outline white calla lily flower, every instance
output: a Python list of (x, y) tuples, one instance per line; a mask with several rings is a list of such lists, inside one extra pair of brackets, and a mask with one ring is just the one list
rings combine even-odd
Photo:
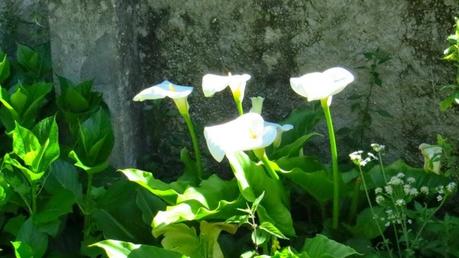
[(421, 152), (424, 158), (424, 168), (426, 171), (430, 171), (436, 173), (436, 174), (440, 174), (441, 166), (441, 156), (443, 151), (442, 147), (441, 147), (437, 145), (431, 145), (429, 144), (424, 143), (420, 144), (419, 149)]
[(264, 98), (259, 96), (258, 97), (254, 97), (250, 98), (251, 100), (252, 106), (249, 112), (251, 112), (261, 114), (263, 106)]
[[(332, 96), (337, 94), (343, 90), (346, 86), (354, 80), (354, 76), (347, 70), (343, 68), (339, 67), (335, 67), (322, 72), (315, 72), (306, 74), (300, 77), (296, 77), (290, 78), (290, 83), (293, 90), (298, 94), (307, 98), (308, 101), (321, 100), (327, 99)], [(328, 101), (331, 102), (331, 97)]]
[(135, 101), (142, 101), (149, 100), (162, 99), (168, 97), (172, 99), (176, 105), (179, 111), (183, 116), (188, 115), (189, 107), (188, 103), (187, 98), (193, 91), (193, 87), (187, 86), (177, 85), (167, 80), (166, 80), (158, 84), (150, 87), (143, 90), (136, 95), (133, 99)]
[(197, 168), (197, 176), (199, 180), (202, 179), (202, 165), (201, 156), (199, 148), (198, 138), (197, 138), (193, 123), (190, 116), (189, 109), (189, 105), (187, 100), (188, 96), (192, 93), (193, 87), (189, 86), (177, 85), (167, 80), (165, 80), (159, 84), (155, 85), (143, 90), (136, 95), (133, 99), (135, 101), (140, 101), (162, 99), (167, 97), (171, 98), (174, 102), (180, 114), (184, 119), (190, 134), (194, 151)]
[(219, 162), (221, 162), (226, 154), (234, 153), (240, 151), (263, 149), (273, 143), (278, 136), (279, 132), (291, 129), (292, 125), (284, 125), (284, 126), (273, 123), (267, 122), (257, 113), (247, 113), (229, 122), (223, 124), (207, 127), (204, 130), (204, 134), (208, 148), (212, 156)]
[(141, 101), (148, 100), (161, 99), (167, 97), (174, 99), (185, 98), (192, 93), (194, 87), (178, 85), (174, 84), (167, 80), (165, 80), (159, 84), (155, 85), (143, 90), (136, 95), (133, 99), (135, 101)]
[(226, 76), (217, 75), (213, 74), (205, 74), (202, 79), (202, 86), (205, 97), (212, 97), (215, 93), (224, 90), (228, 86), (229, 86), (234, 96), (238, 96), (241, 101), (244, 97), (246, 82), (252, 77), (248, 74), (236, 75), (232, 75), (230, 74)]

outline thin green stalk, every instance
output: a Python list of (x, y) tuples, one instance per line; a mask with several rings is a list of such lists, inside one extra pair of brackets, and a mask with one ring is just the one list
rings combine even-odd
[(350, 209), (348, 220), (349, 220), (349, 223), (351, 223), (353, 218), (355, 217), (357, 212), (359, 200), (360, 184), (360, 182), (357, 177), (354, 184), (354, 186)]
[(87, 183), (85, 201), (85, 211), (83, 211), (84, 217), (84, 231), (85, 239), (89, 234), (90, 233), (88, 228), (90, 224), (90, 213), (92, 209), (90, 207), (92, 198), (91, 195), (93, 179), (93, 174), (89, 173), (87, 173), (88, 177), (87, 178)]
[(32, 214), (30, 215), (33, 215), (36, 211), (36, 205), (37, 207), (36, 201), (36, 197), (37, 197), (35, 193), (36, 189), (35, 188), (35, 184), (31, 182), (30, 185), (31, 183), (31, 189), (32, 205), (31, 203), (32, 207)]
[(263, 155), (261, 156), (261, 160), (266, 168), (268, 172), (271, 177), (277, 180), (279, 180), (279, 176), (278, 175), (272, 168), (269, 163), (270, 161), (267, 156), (266, 154), (267, 153), (263, 151)]
[(390, 256), (391, 257), (392, 257), (392, 253), (388, 245), (388, 243), (379, 224), (378, 218), (375, 213), (373, 207), (371, 200), (369, 196), (368, 190), (361, 166), (359, 166), (359, 170), (362, 181), (362, 182), (366, 196), (372, 215), (376, 220), (376, 224), (378, 231), (381, 236), (383, 240), (384, 245), (386, 248)]
[(340, 187), (341, 179), (338, 168), (338, 156), (335, 136), (332, 119), (330, 109), (328, 105), (328, 97), (327, 99), (321, 100), (321, 104), (324, 111), (325, 116), (328, 130), (330, 145), (330, 149), (332, 160), (333, 181), (334, 185), (333, 202), (333, 211), (332, 228), (337, 229), (339, 222), (339, 209)]
[(434, 214), (438, 212), (438, 211), (444, 204), (446, 202), (447, 196), (445, 196), (439, 206), (430, 214), (429, 213), (429, 217), (425, 219), (420, 229), (416, 235), (416, 236), (413, 242), (416, 243), (421, 234), (428, 222), (433, 216)]
[(381, 152), (379, 150), (378, 154), (379, 164), (381, 171), (382, 172), (385, 183), (385, 184), (387, 183), (387, 179), (383, 163), (382, 158)]
[(202, 180), (203, 173), (201, 155), (197, 136), (195, 131), (194, 126), (190, 117), (189, 114), (185, 114), (187, 115), (183, 115), (185, 121), (189, 131), (192, 141), (192, 143), (195, 155), (195, 158), (197, 166), (197, 175), (199, 180)]
[(235, 100), (236, 105), (239, 115), (243, 115), (244, 113), (242, 103), (243, 102), (238, 99), (237, 100), (235, 96), (234, 98), (234, 102)]
[(399, 239), (396, 226), (394, 225), (396, 224), (392, 224), (392, 226), (393, 228), (396, 241), (397, 249), (399, 257), (402, 258), (400, 245), (399, 243)]

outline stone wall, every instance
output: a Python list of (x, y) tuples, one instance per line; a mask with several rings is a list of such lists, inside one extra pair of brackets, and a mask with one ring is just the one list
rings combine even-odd
[[(337, 139), (342, 156), (360, 145), (365, 146), (374, 141), (388, 144), (391, 159), (402, 157), (414, 162), (418, 160), (417, 147), (421, 142), (433, 142), (438, 132), (455, 139), (459, 136), (457, 111), (441, 113), (437, 107), (442, 95), (439, 91), (440, 86), (453, 80), (454, 72), (450, 65), (439, 60), (443, 50), (447, 45), (445, 38), (450, 34), (454, 16), (459, 9), (459, 3), (454, 0), (250, 0), (203, 0), (199, 1), (159, 0), (126, 1), (116, 0), (50, 0), (48, 5), (51, 43), (55, 73), (77, 80), (95, 78), (98, 89), (104, 92), (114, 117), (117, 141), (117, 145), (113, 160), (120, 166), (138, 165), (135, 160), (152, 160), (166, 167), (175, 167), (181, 145), (189, 145), (185, 127), (169, 101), (150, 103), (134, 103), (130, 101), (137, 91), (167, 78), (179, 84), (193, 85), (197, 88), (190, 97), (192, 115), (201, 129), (205, 125), (224, 121), (236, 115), (229, 92), (219, 94), (211, 99), (204, 99), (200, 86), (202, 75), (206, 73), (250, 73), (252, 77), (248, 84), (246, 96), (265, 96), (265, 116), (274, 122), (284, 118), (293, 108), (304, 104), (304, 100), (294, 94), (289, 85), (290, 77), (339, 65), (352, 70), (357, 80), (334, 100), (332, 109), (336, 128), (355, 128), (359, 123), (357, 114), (351, 110), (352, 103), (360, 102), (349, 98), (357, 94), (368, 95), (370, 87), (368, 70), (358, 68), (369, 65), (363, 54), (379, 49), (390, 54), (391, 59), (378, 67), (383, 86), (373, 88), (368, 102), (373, 110), (385, 110), (389, 114), (374, 111), (372, 125), (361, 142), (343, 135)], [(308, 148), (310, 152), (328, 153), (326, 139), (318, 139)], [(322, 123), (317, 130), (326, 132)], [(248, 98), (244, 108), (250, 108)], [(360, 104), (364, 105), (368, 99), (362, 99)]]
[[(199, 87), (202, 75), (209, 72), (222, 73), (229, 71), (236, 73), (248, 72), (253, 78), (249, 81), (247, 96), (265, 96), (265, 116), (274, 121), (284, 118), (293, 108), (303, 104), (303, 99), (293, 93), (289, 85), (290, 77), (339, 65), (351, 69), (356, 76), (356, 82), (334, 99), (333, 108), (336, 128), (354, 128), (360, 123), (357, 114), (351, 111), (350, 97), (356, 94), (367, 95), (369, 90), (369, 71), (358, 67), (368, 66), (363, 53), (379, 49), (390, 54), (391, 59), (378, 67), (383, 83), (381, 87), (373, 87), (369, 101), (371, 109), (387, 111), (388, 115), (382, 112), (373, 112), (371, 128), (366, 132), (362, 144), (344, 134), (337, 139), (343, 157), (355, 148), (365, 148), (374, 141), (386, 144), (390, 152), (389, 159), (401, 157), (413, 162), (419, 161), (418, 145), (423, 142), (434, 142), (437, 132), (457, 139), (458, 116), (455, 111), (444, 114), (439, 111), (438, 104), (441, 99), (439, 87), (454, 79), (454, 72), (451, 66), (439, 59), (447, 45), (445, 38), (451, 33), (454, 16), (459, 9), (458, 1), (452, 0), (391, 0), (385, 1), (363, 0), (336, 1), (332, 0), (234, 1), (211, 0), (207, 1), (181, 1), (151, 0), (140, 4), (139, 46), (141, 53), (141, 69), (147, 83), (158, 82), (167, 78), (182, 84), (191, 84), (198, 88), (191, 98), (193, 115), (201, 126), (222, 121), (236, 114), (229, 94), (220, 94), (211, 99), (204, 99)], [(168, 130), (158, 136), (160, 149), (170, 148), (170, 142), (181, 137), (172, 136)], [(310, 146), (309, 152), (328, 153), (326, 139), (317, 139), (314, 146)], [(174, 117), (160, 127), (176, 128)], [(326, 134), (325, 125), (321, 124), (318, 130)]]
[(0, 45), (3, 50), (11, 53), (15, 48), (16, 42), (36, 47), (45, 44), (49, 42), (49, 35), (47, 10), (47, 6), (44, 0), (2, 0), (0, 3)]

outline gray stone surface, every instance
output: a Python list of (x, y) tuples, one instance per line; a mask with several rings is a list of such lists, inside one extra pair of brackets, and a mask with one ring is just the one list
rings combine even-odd
[[(195, 1), (161, 0), (125, 1), (111, 0), (86, 1), (51, 0), (49, 4), (50, 20), (50, 32), (55, 70), (60, 74), (75, 79), (94, 77), (99, 89), (103, 91), (114, 114), (118, 145), (114, 160), (123, 165), (133, 165), (136, 158), (146, 157), (171, 167), (177, 162), (180, 145), (189, 145), (184, 124), (178, 117), (170, 101), (138, 104), (130, 101), (136, 91), (153, 83), (168, 79), (180, 84), (197, 86), (190, 98), (192, 114), (199, 127), (223, 121), (236, 115), (229, 92), (218, 94), (213, 99), (204, 99), (200, 86), (202, 75), (206, 73), (250, 73), (253, 78), (249, 81), (246, 97), (261, 95), (266, 98), (264, 111), (267, 118), (274, 121), (282, 119), (294, 108), (305, 102), (290, 89), (289, 78), (339, 65), (352, 70), (357, 80), (334, 99), (332, 110), (337, 128), (352, 128), (359, 124), (356, 114), (352, 112), (349, 97), (356, 93), (369, 93), (369, 71), (357, 68), (367, 64), (362, 54), (378, 48), (391, 54), (391, 60), (379, 67), (383, 86), (374, 88), (370, 101), (372, 108), (386, 110), (392, 117), (373, 114), (373, 122), (364, 139), (365, 146), (376, 140), (389, 146), (390, 158), (401, 157), (413, 162), (418, 161), (417, 146), (423, 142), (433, 142), (437, 132), (457, 139), (458, 116), (455, 111), (444, 114), (439, 111), (438, 104), (442, 95), (439, 91), (440, 86), (454, 79), (454, 72), (450, 65), (439, 60), (443, 50), (447, 45), (446, 40), (459, 6), (455, 0), (264, 0), (217, 0)], [(338, 137), (339, 147), (343, 157), (357, 146), (356, 140)], [(317, 139), (309, 152), (328, 153), (326, 139)], [(325, 133), (325, 127), (322, 123), (317, 129)], [(249, 109), (248, 97), (244, 108)]]
[(38, 46), (49, 42), (48, 27), (47, 7), (44, 0), (2, 0), (0, 3), (0, 47), (9, 52), (14, 51), (16, 42), (32, 46)]
[[(180, 1), (152, 0), (141, 7), (144, 22), (139, 26), (142, 72), (148, 81), (153, 82), (168, 78), (178, 83), (196, 85), (197, 91), (191, 98), (193, 114), (199, 124), (204, 125), (222, 121), (235, 114), (229, 93), (217, 95), (214, 99), (204, 99), (199, 88), (202, 75), (209, 72), (224, 73), (228, 71), (235, 73), (247, 72), (253, 76), (247, 87), (249, 96), (265, 96), (265, 116), (275, 121), (283, 118), (295, 107), (302, 105), (303, 100), (292, 92), (289, 85), (290, 77), (339, 65), (351, 69), (356, 76), (356, 81), (334, 99), (333, 110), (336, 128), (355, 127), (358, 123), (355, 112), (351, 112), (349, 97), (355, 93), (367, 93), (369, 76), (368, 71), (357, 68), (366, 64), (362, 53), (379, 48), (389, 53), (393, 59), (379, 67), (384, 86), (374, 88), (370, 101), (372, 108), (386, 110), (393, 118), (373, 114), (373, 122), (364, 139), (363, 149), (375, 140), (388, 145), (390, 153), (389, 159), (400, 157), (416, 162), (420, 157), (417, 148), (421, 142), (433, 142), (438, 132), (457, 139), (458, 116), (454, 111), (443, 115), (438, 108), (440, 86), (454, 79), (454, 73), (450, 65), (441, 61), (440, 56), (447, 45), (445, 39), (452, 29), (453, 18), (458, 10), (458, 1), (448, 0), (402, 1), (398, 0), (380, 1), (369, 0), (339, 1), (329, 0), (237, 1)], [(357, 144), (340, 136), (338, 141), (341, 154), (345, 157)], [(326, 139), (317, 139), (310, 152), (328, 153)], [(325, 127), (322, 123), (317, 130), (326, 133)], [(166, 132), (161, 139), (166, 139), (170, 132)], [(162, 145), (169, 145), (169, 140)]]
[(75, 81), (94, 79), (95, 89), (101, 91), (111, 111), (116, 141), (111, 159), (114, 166), (135, 166), (138, 150), (141, 146), (140, 129), (137, 125), (139, 111), (135, 112), (131, 97), (136, 78), (132, 71), (136, 70), (137, 63), (131, 61), (135, 56), (135, 44), (131, 44), (134, 38), (130, 25), (135, 19), (127, 19), (127, 17), (134, 17), (130, 14), (129, 7), (122, 3), (118, 4), (114, 1), (109, 0), (99, 1), (84, 1), (61, 0), (57, 1), (49, 1), (49, 18), (52, 59), (55, 73)]

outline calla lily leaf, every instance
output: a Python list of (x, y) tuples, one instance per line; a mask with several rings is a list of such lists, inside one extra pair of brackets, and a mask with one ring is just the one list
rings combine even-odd
[(164, 248), (168, 250), (175, 251), (192, 258), (208, 257), (223, 258), (223, 253), (218, 242), (218, 238), (221, 232), (225, 231), (232, 234), (236, 232), (238, 226), (224, 223), (209, 223), (203, 220), (200, 224), (200, 233), (198, 237), (195, 229), (183, 224), (176, 224), (168, 226), (159, 230), (154, 230), (153, 232), (156, 237), (163, 235), (164, 237), (161, 243)]
[(159, 211), (153, 219), (152, 227), (156, 229), (175, 223), (186, 221), (208, 219), (210, 218), (215, 219), (220, 218), (222, 220), (240, 213), (236, 209), (242, 207), (245, 203), (243, 199), (240, 197), (235, 180), (226, 181), (221, 179), (215, 175), (213, 175), (207, 179), (202, 181), (199, 187), (189, 187), (182, 193), (177, 195), (176, 205), (168, 206), (165, 211)]
[(116, 240), (104, 240), (91, 245), (91, 247), (98, 247), (103, 249), (106, 253), (108, 257), (113, 258), (127, 258), (125, 257), (134, 258), (157, 257), (166, 258), (187, 258), (187, 256), (184, 256), (178, 253), (154, 246), (137, 244)]
[(179, 192), (183, 192), (184, 190), (177, 187), (179, 185), (173, 185), (165, 183), (159, 180), (154, 178), (152, 173), (136, 169), (123, 169), (118, 171), (122, 172), (128, 179), (128, 180), (136, 183), (144, 188), (153, 194), (159, 197), (169, 204), (175, 204), (179, 194)]
[(253, 162), (244, 152), (232, 154), (230, 160), (231, 167), (239, 167), (238, 175), (235, 174), (241, 192), (245, 199), (251, 202), (255, 201), (255, 196), (260, 196), (264, 191), (264, 197), (258, 208), (258, 214), (262, 223), (266, 221), (271, 223), (283, 233), (287, 236), (291, 236), (295, 235), (292, 218), (290, 212), (288, 199), (286, 192), (280, 180), (276, 180), (268, 176), (262, 167)]

